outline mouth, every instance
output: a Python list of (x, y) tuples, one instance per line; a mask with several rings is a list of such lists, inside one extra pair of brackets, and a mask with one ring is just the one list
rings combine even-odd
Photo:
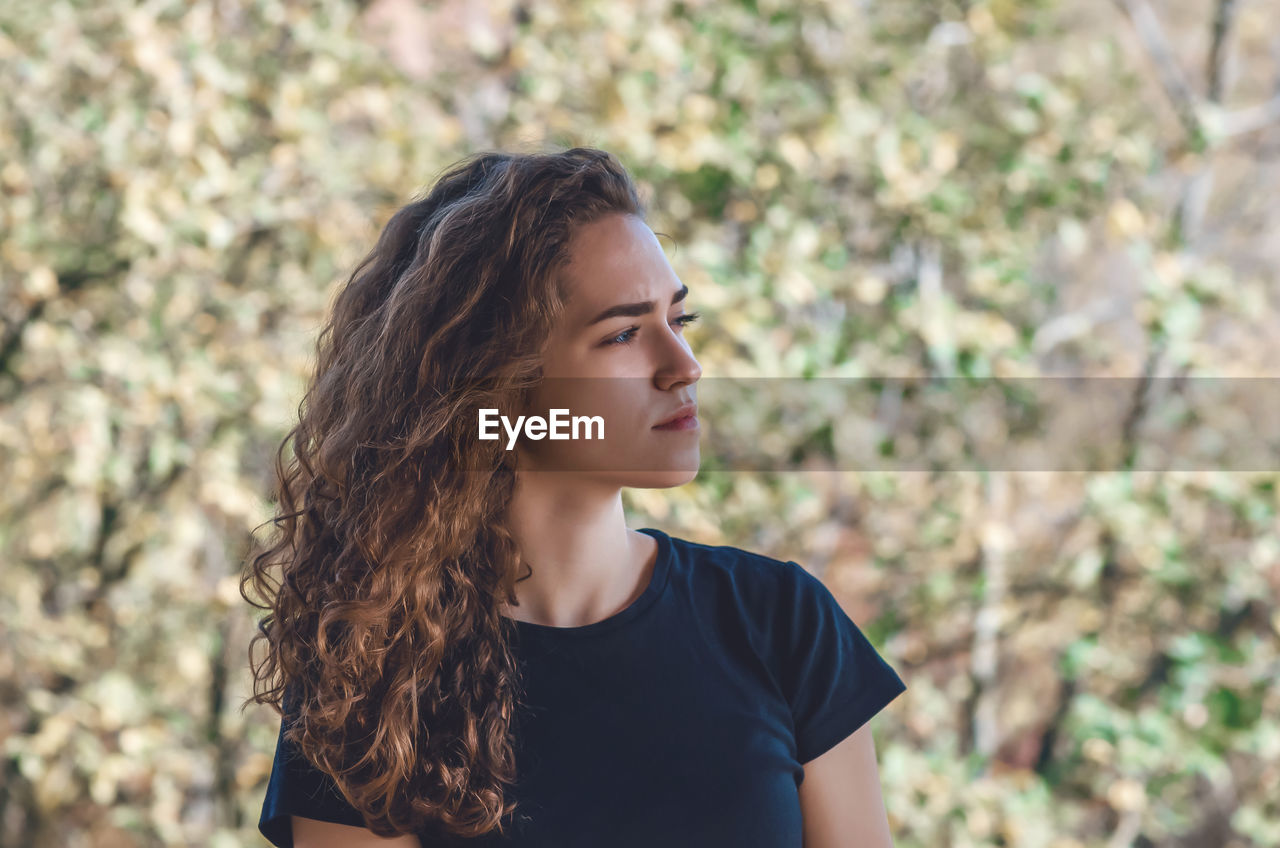
[(675, 414), (662, 423), (655, 425), (652, 429), (667, 430), (683, 430), (696, 428), (698, 421), (696, 413), (697, 409), (696, 404), (689, 404), (677, 410)]

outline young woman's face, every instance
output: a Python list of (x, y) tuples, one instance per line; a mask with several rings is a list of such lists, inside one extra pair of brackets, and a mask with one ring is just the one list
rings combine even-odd
[(699, 467), (700, 424), (690, 429), (654, 429), (696, 398), (695, 385), (702, 372), (684, 336), (683, 326), (691, 322), (686, 289), (675, 273), (654, 233), (638, 216), (614, 214), (578, 229), (570, 245), (571, 261), (565, 272), (571, 286), (566, 310), (543, 350), (544, 381), (535, 393), (532, 413), (550, 418), (550, 409), (566, 409), (564, 431), (570, 431), (573, 416), (600, 416), (603, 420), (603, 440), (593, 428), (592, 439), (562, 440), (521, 438), (522, 467), (573, 472), (612, 485), (648, 488), (676, 487), (693, 479)]

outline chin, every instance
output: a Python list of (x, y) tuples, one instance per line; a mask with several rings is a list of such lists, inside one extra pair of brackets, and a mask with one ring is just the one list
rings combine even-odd
[(687, 484), (696, 478), (699, 469), (695, 466), (687, 468), (676, 468), (647, 471), (631, 471), (626, 474), (622, 485), (631, 488), (647, 488), (652, 489), (677, 487)]

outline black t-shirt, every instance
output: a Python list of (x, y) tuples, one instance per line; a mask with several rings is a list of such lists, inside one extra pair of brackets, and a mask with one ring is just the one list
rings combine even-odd
[[(659, 543), (651, 584), (635, 602), (612, 617), (583, 627), (561, 628), (518, 621), (514, 651), (520, 663), (525, 704), (518, 711), (514, 744), (518, 783), (507, 791), (518, 804), (507, 836), (447, 840), (429, 831), (418, 833), (424, 848), (451, 846), (518, 846), (522, 848), (717, 848), (801, 848), (802, 822), (798, 791), (806, 764), (857, 730), (907, 688), (821, 582), (799, 565), (728, 546), (704, 545), (644, 527)], [(340, 795), (330, 780), (280, 739), (258, 828), (276, 846), (292, 846), (290, 814), (362, 827), (365, 821)]]

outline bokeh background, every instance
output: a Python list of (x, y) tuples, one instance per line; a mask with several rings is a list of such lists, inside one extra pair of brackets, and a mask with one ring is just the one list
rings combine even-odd
[[(640, 179), (671, 259), (705, 318), (687, 332), (707, 375), (1274, 376), (1280, 338), (1280, 0), (743, 0), (582, 0), (578, 2), (184, 0), (0, 3), (0, 469), (0, 843), (11, 846), (263, 846), (256, 827), (279, 722), (269, 708), (239, 708), (250, 690), (246, 652), (257, 614), (238, 595), (238, 574), (270, 509), (271, 455), (292, 420), (327, 302), (393, 211), (456, 159), (482, 148), (605, 147)], [(1280, 846), (1280, 545), (1275, 467), (1167, 471), (1123, 465), (1094, 472), (824, 472), (821, 452), (798, 445), (805, 461), (783, 471), (707, 473), (679, 490), (626, 491), (631, 524), (797, 560), (822, 577), (910, 686), (874, 723), (888, 814), (898, 846)], [(1146, 411), (1139, 378), (1124, 438), (1138, 438)]]

